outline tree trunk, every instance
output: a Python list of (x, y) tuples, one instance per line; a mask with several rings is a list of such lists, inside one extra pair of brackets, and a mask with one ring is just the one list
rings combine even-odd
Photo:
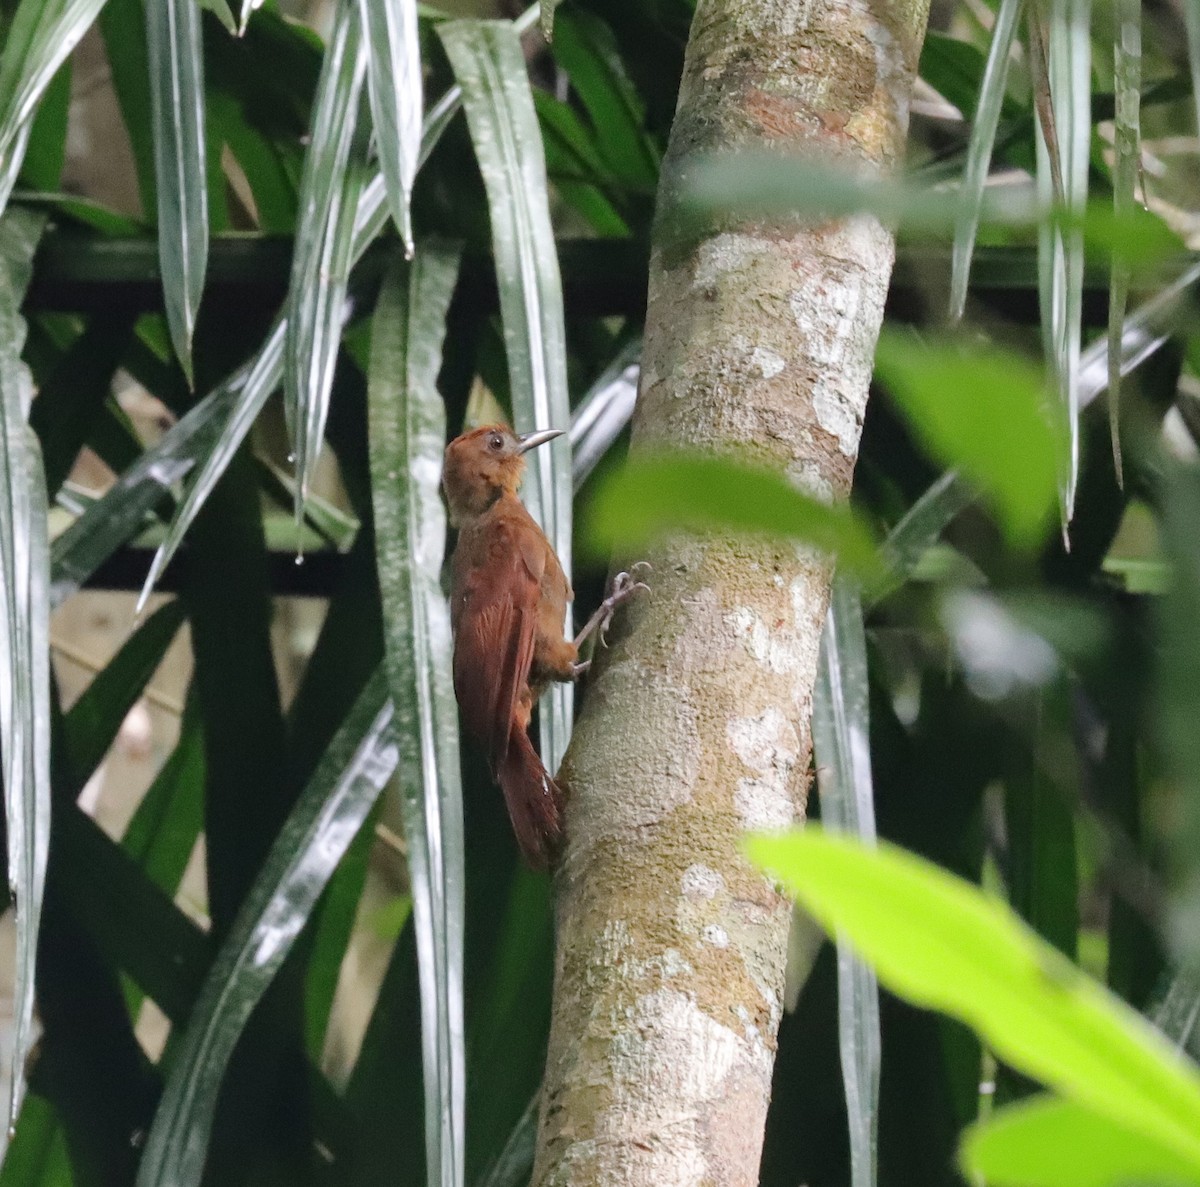
[[(727, 1185), (757, 1183), (783, 985), (790, 907), (740, 854), (742, 830), (782, 828), (803, 813), (808, 781), (811, 695), (831, 573), (826, 559), (787, 542), (675, 537), (652, 555), (654, 594), (624, 612), (623, 633), (600, 659), (561, 777), (568, 792), (567, 852), (557, 876), (558, 947), (552, 1022), (534, 1184)], [(889, 168), (904, 152), (910, 91), (927, 13), (927, 0), (699, 0), (691, 34), (675, 126), (664, 167), (633, 450), (680, 446), (729, 453), (777, 467), (811, 493), (842, 499), (850, 487), (893, 254), (892, 235), (871, 217), (784, 229), (738, 223), (681, 244), (668, 229), (681, 177), (699, 154), (728, 149), (773, 149)]]

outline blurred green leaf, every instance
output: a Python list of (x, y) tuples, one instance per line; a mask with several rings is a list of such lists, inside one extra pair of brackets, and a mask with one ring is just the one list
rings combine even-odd
[(1004, 1061), (1120, 1125), (1165, 1145), (1200, 1167), (1200, 1077), (1147, 1022), (1031, 932), (1006, 905), (927, 862), (886, 844), (875, 849), (810, 828), (801, 833), (752, 839), (747, 843), (752, 859), (780, 879), (828, 931), (843, 931), (892, 990), (918, 1005), (944, 1011), (970, 1024)]
[(1037, 369), (1017, 355), (993, 350), (970, 349), (949, 340), (923, 347), (908, 335), (884, 332), (876, 353), (876, 372), (932, 454), (942, 462), (959, 468), (964, 476), (978, 486), (999, 517), (1001, 526), (1012, 543), (1028, 547), (1039, 542), (1045, 531), (1056, 488), (1057, 436), (1044, 414), (1044, 387)]
[(1195, 5), (1186, 3), (1182, 6), (1184, 15), (1192, 82), (1193, 99), (1196, 107), (1197, 131), (1200, 132), (1200, 12)]
[(197, 0), (155, 0), (146, 6), (146, 30), (150, 75), (151, 114), (153, 119), (159, 253), (167, 318), (175, 351), (188, 380), (192, 381), (192, 339), (207, 266), (209, 226), (205, 131), (205, 103), (200, 6)]
[(0, 53), (0, 163), (0, 212), (4, 209), (22, 164), (37, 106), (56, 73), (102, 8), (105, 0), (21, 0), (7, 29), (3, 49)]
[[(823, 826), (832, 831), (845, 832), (871, 845), (875, 840), (874, 794), (870, 764), (869, 700), (870, 696), (863, 613), (857, 589), (845, 575), (836, 576), (823, 632), (813, 702), (812, 735)], [(847, 940), (837, 937), (839, 1048), (849, 1127), (852, 1187), (874, 1187), (876, 1180), (881, 1044), (878, 985), (873, 970), (857, 957)]]
[(590, 547), (600, 555), (616, 548), (627, 555), (659, 535), (673, 531), (754, 531), (799, 538), (823, 550), (838, 553), (839, 562), (851, 572), (870, 573), (878, 566), (874, 545), (867, 530), (845, 504), (829, 505), (803, 493), (775, 472), (718, 458), (671, 454), (631, 460), (624, 469), (605, 481), (595, 495), (583, 533)]
[(465, 1136), (465, 1088), (462, 967), (464, 870), (461, 778), (458, 760), (458, 719), (452, 684), (452, 645), (449, 608), (439, 582), (447, 532), (439, 482), (446, 431), (445, 410), (435, 384), (441, 365), (446, 313), (459, 275), (459, 249), (422, 244), (409, 268), (393, 267), (385, 280), (373, 322), (369, 390), (369, 431), (378, 570), (385, 614), (388, 683), (398, 712), (399, 764), (421, 988), (426, 1117), (427, 1174), (431, 1187), (463, 1183)]
[(22, 182), (36, 190), (53, 191), (60, 187), (63, 168), (66, 159), (67, 129), (70, 112), (73, 75), (71, 59), (68, 58), (58, 69), (46, 90), (37, 110), (31, 129), (29, 143), (20, 172)]
[(185, 1187), (200, 1183), (218, 1092), (228, 1061), (252, 1011), (275, 976), (337, 866), (394, 769), (398, 758), (396, 726), (382, 671), (364, 689), (288, 819), (211, 968), (174, 1057), (164, 1093), (147, 1140), (137, 1180), (140, 1187), (156, 1187), (164, 1183)]
[(961, 318), (964, 310), (970, 273), (970, 266), (997, 129), (1005, 97), (1009, 61), (1024, 0), (1001, 0), (979, 93), (960, 193), (959, 209), (955, 225), (950, 293), (950, 315), (953, 320)]
[[(1054, 225), (1052, 211), (1056, 202), (1072, 217), (1082, 218), (1087, 207), (1089, 151), (1091, 138), (1090, 37), (1090, 0), (1048, 0), (1046, 41), (1048, 101), (1053, 113), (1054, 142), (1047, 141), (1045, 125), (1038, 123), (1038, 197), (1044, 213), (1039, 232), (1039, 286), (1044, 352), (1057, 389), (1066, 434), (1059, 457), (1059, 499), (1064, 526), (1072, 519), (1079, 466), (1079, 370), (1082, 335), (1082, 303), (1084, 260), (1084, 236), (1076, 227)], [(1055, 193), (1054, 177), (1061, 181), (1061, 194)]]
[(1180, 1156), (1172, 1147), (1117, 1123), (1111, 1117), (1076, 1102), (1042, 1095), (1023, 1104), (1006, 1107), (965, 1132), (961, 1156), (966, 1172), (998, 1187), (1122, 1187), (1129, 1184), (1200, 1184), (1200, 1162)]
[[(561, 280), (549, 208), (542, 142), (517, 27), (511, 22), (455, 21), (437, 26), (460, 88), (473, 143), (488, 195), (493, 247), (511, 389), (514, 425), (518, 432), (569, 427), (570, 413), (566, 369), (566, 343)], [(569, 444), (564, 436), (534, 452), (530, 458), (531, 479), (524, 486), (524, 501), (547, 535), (570, 581), (572, 566), (572, 482)], [(573, 685), (557, 683), (546, 695), (540, 720), (541, 749), (548, 770), (556, 770), (566, 749), (572, 721)]]
[[(4, 1122), (11, 1133), (25, 1085), (25, 1064), (31, 1050), (37, 949), (49, 841), (50, 797), (49, 547), (47, 498), (38, 442), (26, 422), (32, 397), (32, 380), (20, 354), (27, 331), (19, 309), (45, 219), (41, 216), (15, 211), (0, 223), (0, 583), (3, 600), (0, 612), (0, 772), (3, 782), (9, 887), (16, 914), (16, 952), (13, 960), (11, 1066)], [(0, 92), (3, 96), (4, 70), (15, 27), (0, 63)]]
[(867, 600), (873, 603), (881, 600), (901, 586), (913, 573), (957, 515), (974, 501), (975, 496), (956, 471), (950, 470), (937, 479), (914, 503), (887, 536), (880, 548), (880, 556), (885, 567), (883, 576), (867, 590)]
[(1177, 817), (1166, 836), (1169, 843), (1175, 893), (1168, 932), (1181, 964), (1194, 965), (1200, 956), (1200, 939), (1195, 926), (1200, 914), (1200, 865), (1197, 861), (1200, 825), (1200, 732), (1196, 728), (1200, 706), (1200, 682), (1195, 678), (1200, 660), (1195, 627), (1200, 611), (1200, 545), (1195, 528), (1200, 516), (1200, 472), (1195, 467), (1175, 464), (1165, 469), (1161, 498), (1161, 539), (1171, 565), (1167, 594), (1158, 603), (1158, 627), (1161, 641), (1157, 651), (1156, 724), (1168, 774), (1174, 779)]
[(409, 206), (421, 145), (423, 96), (416, 0), (360, 0), (362, 25), (365, 31), (368, 50), (367, 72), (375, 138), (387, 190), (389, 208), (409, 254), (414, 250)]
[(291, 431), (298, 486), (297, 514), (299, 518), (321, 447), (341, 337), (348, 278), (354, 257), (354, 232), (358, 201), (365, 180), (367, 128), (358, 113), (360, 95), (367, 67), (358, 0), (338, 0), (335, 22), (319, 80), (300, 191), (300, 205), (285, 326), (284, 361), (285, 406)]
[(539, 1094), (534, 1096), (518, 1120), (502, 1150), (490, 1167), (475, 1182), (475, 1187), (524, 1187), (529, 1182), (533, 1169), (537, 1138)]
[[(1116, 96), (1114, 131), (1113, 203), (1115, 219), (1126, 218), (1136, 205), (1136, 187), (1140, 156), (1141, 12), (1141, 0), (1116, 0), (1114, 11), (1114, 69)], [(1110, 294), (1108, 337), (1109, 418), (1115, 470), (1119, 486), (1123, 484), (1123, 475), (1119, 420), (1123, 332), (1132, 269), (1127, 261), (1114, 256)]]

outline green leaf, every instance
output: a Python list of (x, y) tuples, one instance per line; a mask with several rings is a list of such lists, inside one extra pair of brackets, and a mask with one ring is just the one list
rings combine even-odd
[(613, 32), (602, 18), (577, 6), (565, 11), (557, 25), (553, 46), (554, 57), (566, 72), (590, 119), (600, 152), (615, 175), (628, 185), (650, 194), (657, 180), (659, 163), (656, 150), (644, 131), (645, 115), (639, 96), (626, 73)]
[(139, 989), (159, 1006), (169, 1020), (181, 1026), (187, 1019), (212, 956), (209, 938), (175, 905), (170, 896), (148, 879), (139, 864), (74, 804), (55, 816), (56, 861), (62, 859), (61, 889), (73, 912), (112, 967), (126, 972)]
[(543, 34), (548, 42), (554, 37), (555, 11), (563, 0), (539, 0), (540, 10), (540, 22)]
[(149, 53), (143, 0), (107, 0), (98, 22), (111, 72), (112, 83), (133, 153), (142, 210), (147, 218), (157, 207), (155, 172), (155, 147), (154, 124), (151, 110)]
[(1059, 753), (1058, 739), (1071, 733), (1071, 708), (1067, 691), (1061, 680), (1054, 685), (1033, 691), (1026, 722), (1029, 747), (1014, 752), (1006, 778), (1004, 803), (1008, 856), (1008, 898), (1013, 907), (1038, 933), (1071, 959), (1076, 957), (1079, 925), (1075, 827), (1070, 788), (1060, 787), (1059, 780), (1075, 773), (1070, 763), (1072, 755)]
[(37, 106), (56, 73), (102, 8), (105, 0), (21, 0), (9, 26), (0, 60), (0, 210), (4, 209), (22, 164)]
[(71, 774), (71, 798), (77, 796), (109, 750), (121, 725), (158, 667), (185, 618), (184, 606), (177, 600), (172, 600), (161, 607), (134, 632), (117, 653), (95, 677), (67, 714), (64, 721), (65, 747)]
[[(508, 364), (515, 428), (521, 432), (569, 426), (570, 414), (566, 372), (566, 343), (561, 281), (549, 208), (542, 142), (517, 29), (511, 22), (453, 21), (437, 27), (460, 87), (472, 140), (488, 194), (494, 254)], [(534, 452), (531, 458), (531, 480), (525, 484), (524, 499), (555, 549), (569, 580), (571, 572), (572, 486), (569, 445), (565, 436)], [(572, 718), (572, 685), (555, 684), (542, 703), (541, 746), (548, 770), (556, 770), (566, 749)]]
[(188, 473), (187, 487), (150, 566), (136, 607), (139, 614), (161, 575), (173, 557), (180, 543), (233, 459), (265, 403), (283, 380), (283, 358), (286, 322), (277, 322), (256, 356), (193, 409), (155, 448), (160, 449), (172, 434), (196, 417), (187, 440), (180, 439), (174, 446), (169, 472), (172, 482)]
[(452, 648), (449, 609), (440, 584), (446, 528), (439, 484), (446, 429), (444, 406), (436, 388), (447, 312), (459, 272), (459, 250), (422, 245), (409, 269), (393, 267), (385, 280), (373, 322), (369, 388), (369, 431), (378, 570), (384, 610), (389, 685), (398, 716), (399, 766), (421, 987), (427, 1173), (430, 1186), (462, 1184), (465, 1148), (463, 1006), (463, 890), (465, 879), (457, 712), (451, 680)]
[(389, 208), (410, 256), (414, 247), (409, 206), (421, 145), (423, 96), (416, 0), (360, 0), (362, 20), (368, 47), (368, 81), (375, 138), (387, 190)]
[(967, 294), (971, 261), (981, 213), (984, 188), (986, 184), (998, 125), (1006, 91), (1008, 66), (1023, 0), (1001, 0), (992, 37), (975, 113), (960, 192), (959, 211), (955, 226), (950, 293), (950, 317), (955, 320), (962, 318)]
[[(875, 839), (874, 796), (870, 766), (869, 685), (862, 607), (856, 587), (842, 574), (835, 579), (823, 635), (813, 700), (812, 734), (823, 824), (828, 830), (848, 833), (871, 845)], [(878, 987), (874, 973), (854, 952), (843, 937), (837, 938), (839, 1048), (849, 1127), (852, 1187), (874, 1187), (876, 1176), (881, 1044)]]
[(599, 487), (583, 533), (597, 555), (617, 549), (629, 554), (659, 535), (673, 531), (756, 531), (800, 538), (823, 550), (838, 553), (840, 563), (853, 571), (870, 572), (877, 564), (870, 534), (845, 504), (827, 505), (800, 491), (778, 473), (721, 459), (683, 455), (637, 458)]
[(145, 8), (157, 192), (158, 245), (167, 319), (175, 352), (188, 379), (192, 381), (192, 338), (203, 289), (208, 253), (208, 221), (205, 130), (205, 106), (200, 7), (197, 0), (152, 0)]
[[(1116, 94), (1114, 129), (1113, 204), (1115, 222), (1129, 218), (1136, 207), (1136, 186), (1140, 155), (1141, 13), (1141, 0), (1116, 0), (1114, 11), (1114, 70)], [(1119, 406), (1124, 325), (1131, 275), (1130, 263), (1115, 252), (1113, 256), (1108, 328), (1109, 420), (1117, 484), (1124, 486), (1119, 424)]]
[(827, 931), (844, 931), (890, 989), (919, 1006), (941, 1010), (967, 1023), (1009, 1064), (1118, 1124), (1155, 1139), (1200, 1166), (1200, 1077), (1143, 1018), (1084, 974), (1026, 927), (1007, 906), (927, 862), (889, 845), (874, 849), (809, 828), (806, 832), (749, 840), (751, 858), (780, 879)]
[(357, 202), (364, 182), (367, 128), (358, 119), (359, 99), (367, 64), (357, 0), (339, 0), (333, 29), (322, 66), (313, 113), (310, 144), (306, 151), (287, 311), (284, 354), (285, 402), (293, 443), (299, 493), (296, 512), (299, 518), (322, 443), (340, 342), (349, 272), (352, 265)]
[(27, 329), (19, 309), (45, 219), (22, 212), (6, 217), (0, 227), (0, 589), (0, 738), (0, 758), (7, 836), (8, 878), (16, 913), (16, 949), (12, 984), (13, 1016), (12, 1059), (5, 1123), (11, 1131), (24, 1090), (26, 1061), (33, 1043), (32, 1023), (37, 945), (49, 841), (50, 793), (49, 553), (47, 501), (39, 447), (26, 422), (32, 396), (31, 377), (20, 356)]
[(203, 828), (203, 803), (205, 768), (203, 727), (196, 699), (189, 696), (182, 718), (178, 743), (139, 803), (121, 839), (121, 846), (160, 889), (173, 896), (177, 891), (198, 837)]
[(68, 476), (93, 423), (98, 419), (111, 388), (114, 375), (129, 344), (133, 319), (132, 314), (94, 314), (86, 328), (66, 352), (49, 375), (41, 377), (38, 394), (31, 409), (30, 423), (39, 437), (43, 454), (48, 492), (57, 493)]
[(239, 35), (244, 35), (246, 31), (250, 18), (254, 11), (262, 6), (264, 0), (241, 0), (240, 11), (240, 17), (238, 27)]
[[(126, 525), (138, 497), (148, 493), (146, 481), (166, 463), (173, 483), (200, 459), (201, 463), (155, 557), (139, 605), (143, 603), (269, 397), (283, 379), (283, 354), (287, 320), (277, 323), (253, 360), (206, 397), (143, 458), (141, 471), (124, 476), (96, 508), (88, 523), (75, 526), (64, 563), (63, 597), (78, 573), (87, 568), (81, 582), (117, 545), (110, 542)], [(388, 218), (383, 178), (377, 174), (361, 191), (354, 220), (352, 262), (359, 260), (383, 229)], [(430, 111), (423, 125), (421, 161), (426, 160), (462, 103), (461, 91), (456, 87), (447, 92)], [(517, 30), (528, 28), (537, 15), (533, 6), (512, 25)], [(109, 549), (98, 560), (93, 559), (103, 546)]]
[(1196, 107), (1197, 129), (1200, 132), (1200, 11), (1195, 4), (1183, 4), (1184, 14), (1192, 81), (1193, 99)]
[(642, 342), (640, 334), (627, 342), (580, 400), (573, 414), (569, 436), (572, 453), (573, 485), (577, 493), (630, 422), (636, 404)]
[(993, 350), (968, 349), (947, 340), (923, 349), (912, 337), (892, 332), (880, 336), (875, 371), (934, 457), (957, 468), (980, 489), (997, 514), (1003, 531), (1014, 544), (1029, 546), (1041, 541), (1056, 489), (1058, 437), (1043, 413), (1043, 384), (1037, 369), (1017, 355)]
[(900, 587), (914, 571), (958, 514), (974, 501), (974, 494), (953, 469), (937, 479), (913, 504), (891, 531), (881, 546), (880, 555), (884, 565), (884, 575), (867, 590), (869, 603), (878, 602)]
[(964, 1135), (961, 1157), (966, 1172), (996, 1187), (1125, 1187), (1129, 1184), (1200, 1184), (1200, 1164), (1151, 1137), (1115, 1123), (1112, 1118), (1073, 1101), (1043, 1096), (997, 1111), (988, 1120), (972, 1126)]
[(247, 380), (245, 368), (199, 403), (120, 477), (114, 486), (55, 541), (51, 553), (52, 563), (51, 604), (55, 608), (79, 588), (112, 553), (141, 529), (145, 518), (170, 493), (175, 483), (184, 476), (217, 438)]
[(535, 1158), (540, 1091), (531, 1100), (514, 1127), (505, 1145), (493, 1163), (476, 1181), (475, 1187), (524, 1187), (530, 1180)]
[(209, 972), (179, 1046), (147, 1141), (137, 1180), (140, 1187), (169, 1183), (176, 1187), (192, 1187), (200, 1182), (219, 1089), (228, 1061), (252, 1011), (278, 971), (344, 853), (353, 840), (397, 763), (397, 730), (382, 671), (364, 689), (287, 820)]
[(1046, 122), (1037, 123), (1038, 197), (1044, 213), (1039, 229), (1039, 291), (1045, 356), (1055, 382), (1065, 434), (1059, 457), (1059, 501), (1064, 526), (1073, 515), (1079, 464), (1079, 423), (1078, 378), (1081, 352), (1084, 237), (1077, 225), (1054, 220), (1056, 179), (1061, 179), (1061, 201), (1069, 220), (1082, 219), (1087, 204), (1089, 151), (1092, 131), (1091, 116), (1089, 0), (1048, 0), (1047, 56), (1049, 101), (1056, 144), (1047, 143)]

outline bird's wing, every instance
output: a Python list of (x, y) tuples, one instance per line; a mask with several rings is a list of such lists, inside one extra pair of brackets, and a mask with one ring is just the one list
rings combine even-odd
[(464, 721), (484, 746), (494, 769), (506, 758), (518, 700), (527, 684), (533, 656), (540, 583), (546, 560), (539, 550), (527, 547), (515, 525), (497, 523), (491, 526), (486, 563), (473, 568), (466, 578), (456, 616), (458, 624), (454, 655), (454, 684)]

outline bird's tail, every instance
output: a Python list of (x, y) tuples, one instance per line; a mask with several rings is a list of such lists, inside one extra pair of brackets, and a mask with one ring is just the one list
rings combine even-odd
[(496, 778), (504, 794), (508, 810), (518, 843), (528, 863), (535, 869), (546, 869), (556, 855), (562, 834), (561, 812), (562, 806), (562, 792), (546, 770), (524, 729), (513, 728), (506, 755), (496, 768)]

